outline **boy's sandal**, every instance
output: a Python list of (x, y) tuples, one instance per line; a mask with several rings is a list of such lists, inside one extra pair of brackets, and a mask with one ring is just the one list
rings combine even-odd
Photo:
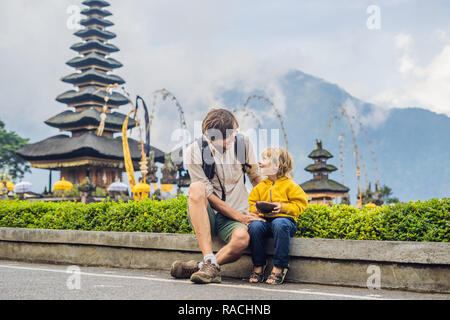
[(281, 272), (282, 273), (276, 273), (272, 272), (267, 279), (268, 280), (274, 280), (274, 282), (273, 283), (269, 283), (267, 284), (274, 285), (278, 285), (283, 283), (285, 279), (287, 273), (289, 269), (288, 267), (284, 267)]
[[(251, 283), (260, 283), (264, 282), (265, 265), (262, 269), (262, 271), (258, 273), (254, 271), (253, 270), (250, 276), (249, 279), (250, 284)], [(257, 280), (256, 282), (250, 281), (251, 280)]]

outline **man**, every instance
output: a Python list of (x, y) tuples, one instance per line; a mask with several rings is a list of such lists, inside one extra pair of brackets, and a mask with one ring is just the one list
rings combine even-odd
[[(233, 262), (239, 259), (249, 244), (250, 238), (246, 227), (254, 220), (264, 221), (264, 219), (253, 213), (249, 213), (248, 194), (244, 181), (244, 175), (246, 173), (252, 185), (256, 186), (262, 179), (257, 172), (257, 164), (251, 143), (247, 137), (243, 137), (245, 148), (235, 148), (238, 123), (233, 114), (225, 109), (213, 109), (206, 116), (202, 123), (202, 139), (192, 143), (186, 150), (186, 164), (191, 180), (188, 202), (188, 214), (204, 257), (202, 262), (190, 261), (186, 262), (176, 261), (172, 264), (171, 275), (176, 278), (189, 278), (196, 283), (221, 282), (220, 265)], [(212, 238), (215, 234), (228, 243), (214, 255), (212, 248)], [(213, 176), (207, 177), (203, 165), (208, 153), (214, 165)], [(239, 156), (238, 152), (245, 152), (245, 173)]]

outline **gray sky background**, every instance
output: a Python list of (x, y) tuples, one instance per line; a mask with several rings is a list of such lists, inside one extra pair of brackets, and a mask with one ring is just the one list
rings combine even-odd
[[(205, 112), (204, 106), (221, 106), (220, 92), (239, 86), (245, 91), (256, 89), (264, 90), (281, 110), (285, 108), (283, 95), (276, 81), (289, 70), (297, 69), (337, 84), (357, 98), (386, 107), (421, 107), (450, 117), (450, 0), (389, 0), (375, 1), (325, 0), (315, 1), (283, 0), (279, 1), (257, 0), (237, 1), (183, 0), (110, 0), (112, 16), (107, 18), (116, 24), (108, 29), (118, 35), (110, 42), (118, 46), (121, 51), (111, 56), (125, 65), (114, 72), (125, 79), (127, 89), (133, 97), (138, 93), (150, 103), (153, 91), (164, 88), (174, 93), (184, 107), (188, 124), (201, 120)], [(34, 142), (59, 133), (56, 129), (46, 126), (43, 121), (56, 114), (66, 110), (66, 106), (55, 101), (56, 96), (70, 89), (71, 85), (60, 82), (60, 78), (74, 71), (64, 63), (77, 54), (68, 47), (80, 40), (67, 25), (73, 17), (68, 10), (73, 4), (82, 7), (81, 0), (1, 0), (0, 5), (0, 117), (6, 124), (6, 128)], [(165, 150), (168, 144), (170, 132), (178, 126), (175, 106), (159, 101), (156, 120), (152, 129), (153, 144)], [(370, 30), (366, 24), (371, 15), (366, 10), (371, 4), (380, 8), (380, 29)], [(131, 106), (126, 106), (120, 111), (127, 113)]]

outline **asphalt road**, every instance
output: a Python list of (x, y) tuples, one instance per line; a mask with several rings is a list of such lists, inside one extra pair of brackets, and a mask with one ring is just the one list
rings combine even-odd
[(200, 285), (194, 284), (188, 280), (178, 280), (173, 278), (166, 272), (109, 268), (35, 264), (0, 260), (0, 300), (62, 300), (108, 300), (112, 299), (129, 300), (234, 300), (369, 300), (389, 299), (387, 300), (406, 299), (422, 300), (437, 299), (450, 300), (450, 295), (440, 294), (432, 294), (387, 290), (379, 290), (293, 283), (286, 283), (280, 286), (272, 286), (264, 284), (250, 284), (243, 280), (225, 279), (219, 284)]

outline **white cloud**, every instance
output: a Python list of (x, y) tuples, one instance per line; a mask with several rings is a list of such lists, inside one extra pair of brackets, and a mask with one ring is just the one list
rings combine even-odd
[(363, 114), (361, 111), (363, 109), (359, 101), (349, 98), (348, 98), (343, 105), (347, 116), (347, 120), (345, 121), (350, 121), (356, 134), (358, 133), (362, 126), (365, 128), (369, 127), (374, 128), (378, 127), (381, 124), (388, 118), (390, 112), (388, 108), (377, 106), (372, 106), (369, 111)]
[(423, 76), (411, 83), (406, 89), (412, 103), (416, 102), (420, 106), (424, 106), (438, 113), (443, 113), (450, 116), (450, 45), (446, 45), (442, 50), (425, 69)]
[[(396, 88), (384, 91), (377, 96), (375, 100), (378, 104), (400, 107), (419, 107), (450, 116), (450, 75), (450, 43), (447, 41), (436, 55), (432, 58), (428, 64), (420, 65), (414, 57), (414, 40), (412, 35), (400, 33), (395, 38), (395, 45), (400, 50), (400, 54), (398, 58), (398, 70), (404, 82)], [(447, 35), (444, 31), (439, 29), (434, 33), (438, 40), (443, 41)]]
[(450, 43), (450, 25), (446, 26), (445, 26), (437, 28), (434, 32), (434, 37), (438, 39), (441, 42), (445, 44), (446, 44)]
[(400, 33), (395, 37), (395, 44), (397, 48), (405, 50), (410, 50), (413, 43), (413, 39), (411, 35), (410, 34)]
[[(115, 25), (108, 29), (118, 34), (111, 42), (122, 50), (111, 56), (125, 65), (114, 72), (125, 79), (127, 89), (133, 97), (138, 94), (144, 97), (148, 105), (152, 104), (152, 92), (163, 87), (175, 94), (185, 110), (189, 127), (197, 120), (201, 120), (209, 107), (225, 105), (219, 94), (228, 89), (238, 88), (246, 94), (256, 89), (264, 92), (282, 112), (286, 107), (286, 99), (277, 80), (290, 69), (296, 68), (350, 90), (353, 95), (370, 102), (375, 95), (388, 106), (418, 106), (449, 115), (449, 50), (450, 30), (448, 26), (448, 6), (433, 2), (426, 5), (433, 13), (433, 19), (422, 15), (425, 10), (417, 12), (417, 19), (407, 20), (405, 14), (416, 5), (412, 0), (383, 0), (378, 3), (384, 21), (379, 32), (368, 32), (366, 25), (366, 8), (371, 2), (304, 1), (286, 0), (282, 4), (272, 1), (151, 0), (120, 1), (110, 0), (113, 16), (108, 17)], [(46, 126), (43, 121), (68, 108), (54, 100), (57, 95), (72, 88), (58, 79), (74, 71), (64, 63), (76, 55), (69, 47), (80, 40), (67, 27), (67, 8), (72, 5), (81, 5), (81, 0), (46, 0), (46, 2), (25, 0), (2, 0), (0, 5), (0, 67), (2, 74), (0, 81), (0, 118), (6, 122), (8, 130), (13, 130), (34, 142), (58, 133), (57, 129)], [(169, 101), (161, 101), (160, 96), (157, 101), (157, 115), (152, 130), (152, 143), (165, 150), (171, 148), (170, 134), (179, 126), (175, 105)], [(434, 24), (436, 32), (426, 33), (435, 36), (442, 48), (426, 63), (420, 63), (417, 52), (431, 53), (430, 47), (421, 45), (416, 34), (429, 30)], [(374, 108), (360, 119), (364, 126), (381, 123), (387, 114), (384, 109)], [(268, 106), (256, 115), (261, 119), (275, 116)], [(241, 123), (242, 127), (254, 127), (253, 117), (244, 117)], [(392, 32), (407, 30), (392, 41)], [(118, 109), (123, 113), (128, 113), (130, 106)], [(398, 54), (398, 65), (394, 63), (396, 49)]]
[[(253, 54), (239, 48), (232, 50), (198, 56), (198, 49), (182, 42), (169, 47), (165, 47), (151, 52), (127, 51), (128, 65), (123, 68), (128, 69), (127, 88), (133, 88), (133, 93), (142, 95), (149, 105), (153, 99), (152, 92), (164, 87), (175, 95), (186, 113), (186, 118), (189, 128), (193, 128), (194, 121), (201, 121), (210, 107), (226, 107), (233, 110), (238, 105), (231, 105), (225, 106), (220, 96), (221, 92), (238, 87), (242, 92), (250, 94), (253, 90), (264, 90), (266, 94), (282, 112), (285, 108), (285, 98), (278, 83), (279, 78), (286, 69), (276, 67), (272, 70), (267, 70), (266, 64)], [(157, 99), (156, 120), (152, 129), (152, 135), (156, 146), (165, 149), (170, 148), (171, 143), (168, 139), (168, 132), (178, 127), (178, 122), (174, 123), (174, 117), (179, 118), (176, 114), (176, 106), (170, 101), (162, 102), (160, 95)], [(271, 112), (267, 112), (263, 115), (272, 116)], [(242, 100), (239, 105), (244, 105), (246, 100)]]
[[(353, 5), (351, 1), (339, 6), (330, 1), (303, 3), (289, 0), (284, 7), (267, 1), (246, 3), (234, 0), (228, 2), (194, 1), (138, 1), (132, 5), (126, 1), (110, 0), (113, 16), (108, 18), (116, 24), (110, 30), (117, 33), (117, 37), (111, 41), (122, 50), (111, 56), (125, 65), (115, 72), (126, 80), (126, 88), (132, 95), (141, 94), (150, 105), (153, 91), (164, 87), (176, 95), (185, 110), (188, 123), (201, 119), (210, 106), (224, 106), (219, 93), (237, 87), (247, 94), (254, 90), (264, 90), (281, 112), (286, 108), (286, 99), (277, 80), (290, 69), (297, 68), (363, 94), (359, 97), (365, 99), (377, 95), (382, 101), (404, 106), (411, 102), (433, 110), (441, 110), (447, 91), (445, 75), (438, 72), (446, 57), (446, 53), (436, 57), (436, 66), (432, 63), (422, 68), (414, 54), (415, 44), (413, 35), (405, 33), (397, 35), (395, 48), (400, 52), (398, 68), (390, 70), (386, 59), (393, 55), (382, 47), (388, 37), (384, 26), (381, 33), (367, 35), (365, 19), (361, 19), (361, 29), (354, 29), (356, 20), (342, 18), (348, 13), (365, 14), (365, 5)], [(46, 126), (41, 122), (67, 108), (53, 100), (59, 94), (70, 89), (70, 85), (60, 82), (59, 78), (73, 71), (63, 64), (76, 54), (68, 47), (79, 40), (67, 28), (67, 7), (82, 2), (70, 0), (53, 0), (44, 6), (27, 0), (0, 2), (1, 51), (2, 69), (5, 75), (0, 84), (0, 93), (9, 109), (2, 106), (0, 117), (14, 118), (19, 114), (27, 115), (21, 120), (28, 129), (19, 133), (35, 141), (50, 136), (49, 132), (56, 134), (56, 130)], [(152, 130), (153, 141), (160, 141), (160, 148), (167, 146), (168, 132), (178, 127), (176, 108), (172, 103), (158, 101), (157, 119)], [(379, 94), (379, 77), (384, 74), (386, 83), (392, 82), (392, 74), (384, 70), (402, 75), (402, 81)], [(441, 42), (448, 38), (449, 28), (442, 27), (435, 35)], [(259, 116), (275, 117), (267, 107)], [(326, 13), (327, 7), (337, 10), (333, 16)], [(124, 107), (119, 110), (125, 114), (130, 107)], [(381, 2), (382, 9), (391, 2)], [(402, 0), (397, 5), (407, 5)]]
[(424, 70), (417, 64), (416, 60), (413, 55), (413, 46), (414, 42), (413, 38), (410, 34), (400, 33), (395, 38), (395, 44), (397, 48), (400, 52), (400, 56), (398, 62), (398, 71), (405, 77), (415, 76), (419, 76), (423, 75)]
[(435, 33), (437, 38), (441, 41), (445, 42), (445, 40), (446, 42), (449, 38), (450, 40), (448, 32), (442, 29), (436, 29)]

